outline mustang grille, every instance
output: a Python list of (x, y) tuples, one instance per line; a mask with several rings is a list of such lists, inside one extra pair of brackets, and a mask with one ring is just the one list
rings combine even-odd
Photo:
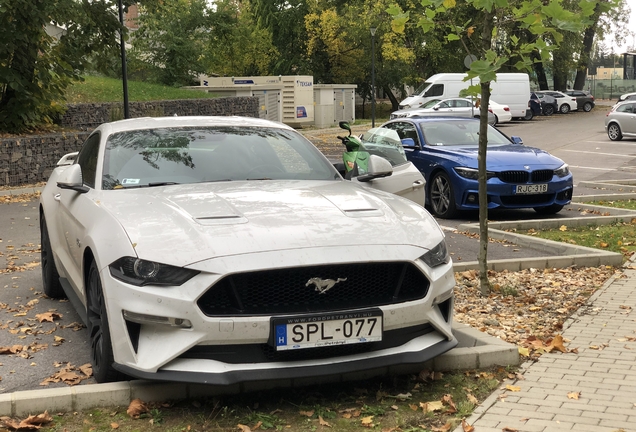
[[(422, 298), (428, 293), (429, 281), (413, 263), (397, 262), (369, 263), (330, 265), (269, 270), (228, 275), (210, 287), (197, 303), (202, 312), (208, 316), (249, 315), (266, 315), (333, 311), (371, 307), (410, 301)], [(322, 294), (308, 281), (313, 278), (341, 280)]]
[(551, 180), (554, 174), (554, 170), (539, 170), (531, 172), (518, 170), (516, 171), (505, 171), (497, 173), (497, 177), (503, 182), (507, 183), (522, 184), (527, 183), (546, 182)]

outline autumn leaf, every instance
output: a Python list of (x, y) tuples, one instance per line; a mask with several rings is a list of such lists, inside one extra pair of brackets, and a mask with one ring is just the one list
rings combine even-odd
[(508, 384), (505, 388), (510, 391), (515, 392), (519, 392), (521, 391), (521, 387), (517, 386), (515, 386)]
[(127, 414), (132, 418), (139, 418), (140, 415), (149, 412), (147, 405), (140, 399), (135, 399), (131, 401), (127, 410)]
[(250, 427), (242, 424), (238, 424), (237, 427), (243, 432), (251, 432), (251, 431)]
[(528, 357), (530, 354), (529, 349), (524, 347), (518, 347), (518, 350), (519, 354), (525, 357)]
[(471, 37), (474, 32), (474, 26), (469, 27), (466, 31), (467, 31), (467, 36), (470, 37)]
[(420, 402), (420, 404), (419, 404), (422, 409), (424, 413), (430, 412), (439, 411), (443, 409), (443, 405), (442, 401), (432, 401), (430, 402)]
[(462, 426), (463, 432), (474, 432), (475, 430), (475, 428), (467, 423), (465, 420), (462, 420)]
[(361, 418), (361, 422), (362, 426), (371, 428), (374, 427), (373, 422), (373, 420), (374, 416), (367, 416), (369, 417), (365, 417)]
[(555, 349), (561, 352), (566, 353), (568, 352), (567, 348), (563, 345), (563, 337), (560, 335), (556, 335), (552, 340), (550, 344), (547, 348), (548, 353), (549, 352)]
[[(436, 426), (431, 427), (431, 430), (437, 432), (447, 432), (452, 428), (452, 424), (449, 422), (446, 423), (446, 424), (440, 427), (434, 427)], [(422, 428), (425, 429), (427, 428)]]
[(467, 395), (467, 399), (472, 403), (475, 405), (478, 405), (479, 403), (478, 399), (473, 395), (469, 393)]
[(581, 394), (581, 392), (569, 392), (567, 395), (568, 399), (573, 399), (578, 400), (580, 398)]
[(310, 410), (312, 411), (300, 411), (299, 414), (303, 416), (310, 417), (312, 417), (314, 414), (314, 410)]
[(56, 312), (44, 312), (46, 313), (36, 314), (36, 317), (40, 323), (45, 322), (54, 322), (55, 319), (61, 319), (63, 315)]
[(518, 432), (518, 429), (515, 429), (511, 427), (507, 427), (507, 426), (502, 429), (502, 432)]
[(332, 427), (329, 423), (322, 418), (322, 416), (320, 416), (318, 417), (319, 421), (319, 424), (322, 426)]
[(93, 375), (92, 364), (91, 366), (90, 362), (79, 367), (80, 371), (86, 376), (89, 377)]
[(453, 413), (457, 412), (457, 408), (453, 400), (452, 399), (452, 395), (448, 394), (447, 394), (443, 396), (442, 401), (442, 402), (446, 404), (450, 407), (447, 411), (449, 413)]
[(117, 423), (113, 423), (115, 422), (111, 423), (111, 429), (117, 429), (119, 428), (119, 424)]

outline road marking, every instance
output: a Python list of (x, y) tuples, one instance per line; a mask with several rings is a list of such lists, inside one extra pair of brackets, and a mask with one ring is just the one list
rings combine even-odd
[(452, 227), (440, 225), (440, 228), (442, 228), (442, 230), (449, 231), (456, 231), (457, 229)]
[(579, 166), (569, 165), (570, 168), (588, 169), (593, 170), (612, 171), (616, 170), (616, 168), (605, 168), (589, 167)]
[(598, 155), (604, 155), (622, 157), (636, 158), (636, 155), (628, 155), (618, 154), (608, 153), (592, 152), (588, 151), (572, 150), (562, 150), (567, 152), (584, 153)]
[(636, 142), (627, 142), (607, 141), (582, 141), (585, 143), (603, 144), (620, 145), (632, 146), (636, 146)]

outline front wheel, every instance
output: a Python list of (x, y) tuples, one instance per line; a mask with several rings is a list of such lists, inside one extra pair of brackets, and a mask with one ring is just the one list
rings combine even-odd
[(448, 176), (446, 173), (441, 172), (436, 174), (431, 181), (430, 194), (430, 199), (432, 212), (438, 217), (446, 219), (454, 217), (457, 213), (453, 189), (452, 185)]
[(91, 356), (93, 368), (93, 375), (98, 383), (110, 382), (120, 380), (125, 377), (113, 368), (114, 358), (106, 308), (102, 287), (101, 279), (95, 261), (91, 261), (86, 282), (87, 300), (87, 312), (88, 328), (91, 350)]
[(617, 123), (613, 123), (608, 126), (608, 137), (613, 141), (618, 141), (622, 139), (622, 133), (620, 128)]
[(547, 105), (543, 107), (543, 113), (545, 116), (549, 116), (553, 115), (555, 110), (553, 105)]
[(566, 103), (565, 103), (561, 105), (559, 109), (560, 113), (565, 114), (569, 113), (570, 111), (570, 106)]
[(43, 291), (46, 296), (53, 298), (66, 298), (66, 295), (63, 290), (60, 279), (54, 260), (46, 221), (43, 213), (41, 213), (40, 222), (41, 244), (41, 264)]
[(553, 204), (552, 205), (544, 207), (535, 207), (534, 209), (537, 213), (547, 215), (555, 214), (562, 210), (564, 206), (565, 205)]
[(583, 110), (586, 112), (590, 112), (592, 110), (593, 106), (591, 102), (586, 102), (583, 107)]

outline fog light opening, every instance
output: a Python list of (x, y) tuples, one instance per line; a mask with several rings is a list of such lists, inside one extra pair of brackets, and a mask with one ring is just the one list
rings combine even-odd
[(142, 314), (132, 312), (123, 310), (123, 315), (126, 320), (134, 323), (143, 324), (155, 324), (168, 325), (173, 327), (186, 328), (188, 329), (192, 327), (192, 323), (187, 319), (167, 317), (158, 316)]
[(472, 204), (477, 204), (478, 202), (478, 194), (476, 193), (469, 193), (467, 197), (467, 203)]

